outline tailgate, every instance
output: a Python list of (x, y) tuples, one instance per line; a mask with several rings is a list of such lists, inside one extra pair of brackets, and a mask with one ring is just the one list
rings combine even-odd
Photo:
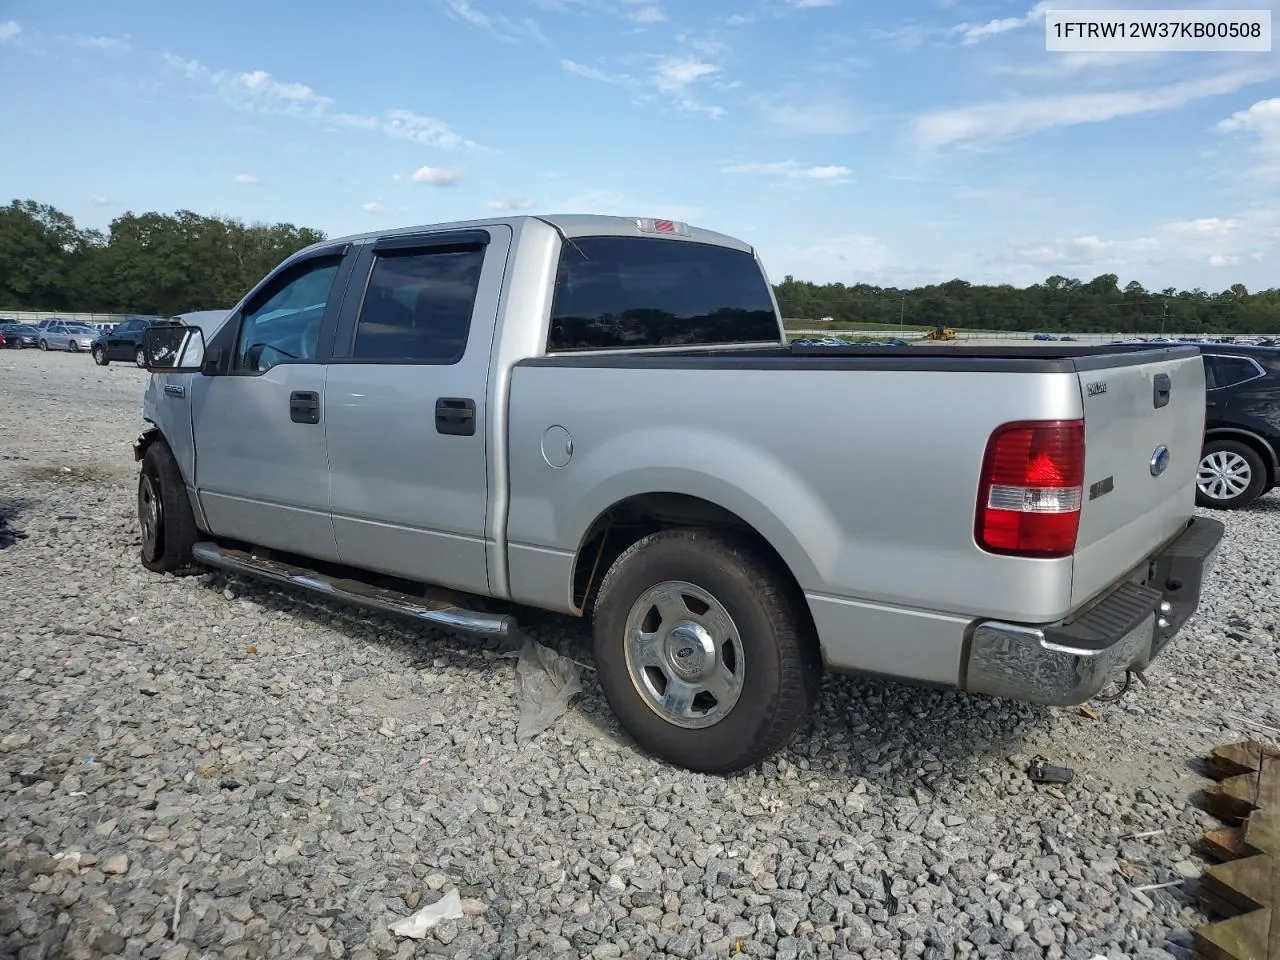
[(1085, 482), (1071, 593), (1072, 608), (1092, 599), (1177, 533), (1194, 513), (1196, 472), (1202, 444), (1205, 413), (1205, 385), (1202, 359), (1196, 347), (1079, 359), (1077, 366), (1085, 420)]

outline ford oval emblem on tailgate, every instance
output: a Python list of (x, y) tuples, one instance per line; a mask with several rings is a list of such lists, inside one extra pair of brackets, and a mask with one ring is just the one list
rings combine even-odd
[(1153, 477), (1158, 477), (1166, 470), (1170, 460), (1170, 453), (1166, 445), (1161, 445), (1156, 448), (1150, 460), (1150, 472)]

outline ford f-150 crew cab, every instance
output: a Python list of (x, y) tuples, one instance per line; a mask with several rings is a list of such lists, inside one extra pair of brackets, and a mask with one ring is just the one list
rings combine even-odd
[(1205, 372), (1195, 346), (789, 347), (771, 286), (752, 246), (674, 221), (574, 215), (511, 217), (396, 230), (326, 241), (291, 256), (215, 324), (160, 327), (147, 333), (146, 429), (136, 442), (142, 563), (153, 572), (221, 567), (477, 635), (511, 635), (521, 605), (591, 618), (599, 683), (622, 724), (652, 754), (696, 771), (731, 772), (783, 748), (812, 707), (823, 666), (1057, 706), (1086, 702), (1117, 677), (1144, 670), (1194, 612), (1223, 524), (1194, 516), (1196, 473), (1205, 421)]

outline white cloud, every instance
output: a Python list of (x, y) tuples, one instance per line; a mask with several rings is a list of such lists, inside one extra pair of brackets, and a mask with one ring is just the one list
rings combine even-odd
[(772, 176), (790, 180), (819, 182), (831, 184), (848, 182), (852, 172), (850, 168), (838, 165), (807, 166), (790, 159), (785, 161), (765, 162), (752, 162), (728, 164), (722, 168), (727, 173)]
[(495, 198), (488, 201), (488, 207), (496, 211), (509, 212), (526, 211), (533, 208), (535, 204), (530, 198), (522, 196), (509, 196), (500, 198)]
[(634, 84), (634, 79), (624, 74), (617, 74), (611, 73), (567, 59), (561, 59), (559, 62), (561, 67), (568, 72), (588, 79), (620, 86), (626, 86)]
[(639, 24), (648, 25), (662, 22), (667, 19), (667, 15), (660, 5), (646, 0), (628, 0), (628, 4), (631, 8), (626, 14), (629, 19)]
[(0, 43), (14, 39), (22, 32), (22, 26), (15, 21), (10, 20), (0, 21)]
[(852, 106), (840, 99), (817, 97), (797, 93), (791, 95), (773, 94), (754, 98), (753, 103), (766, 121), (786, 133), (798, 135), (845, 135), (860, 129), (861, 123)]
[(375, 200), (361, 204), (361, 208), (367, 212), (373, 214), (378, 214), (385, 211), (385, 206), (381, 201)]
[(520, 43), (530, 39), (544, 44), (548, 42), (535, 21), (531, 18), (514, 20), (503, 15), (484, 12), (468, 0), (445, 0), (446, 8), (451, 15), (487, 33), (504, 42)]
[(377, 116), (335, 111), (333, 99), (318, 93), (304, 83), (279, 81), (263, 70), (240, 72), (213, 69), (196, 60), (165, 54), (166, 62), (193, 82), (211, 87), (218, 98), (237, 109), (260, 114), (289, 116), (323, 123), (334, 129), (349, 129), (379, 132), (391, 138), (439, 148), (483, 150), (479, 145), (459, 135), (441, 120), (404, 109), (389, 110)]
[(835, 6), (839, 0), (785, 0), (789, 5), (798, 9), (806, 9), (828, 7)]
[(727, 25), (732, 26), (743, 26), (754, 22), (755, 16), (748, 14), (733, 14), (728, 17), (726, 21)]
[(708, 58), (724, 51), (720, 44), (678, 37), (692, 53), (660, 55), (637, 55), (623, 60), (633, 63), (647, 62), (647, 70), (641, 75), (624, 72), (613, 72), (567, 59), (559, 60), (561, 68), (578, 76), (631, 90), (641, 103), (651, 100), (654, 91), (684, 111), (704, 114), (714, 119), (724, 116), (725, 110), (718, 106), (704, 103), (694, 95), (695, 89), (704, 83), (720, 89), (728, 89), (736, 85), (721, 81), (721, 67)]
[(1220, 131), (1252, 138), (1251, 151), (1257, 161), (1250, 172), (1256, 178), (1268, 181), (1280, 181), (1280, 97), (1257, 101), (1246, 110), (1238, 111), (1215, 126)]
[(766, 264), (776, 264), (769, 272), (776, 274), (775, 281), (787, 273), (804, 278), (817, 276), (834, 280), (838, 278), (846, 282), (876, 282), (885, 280), (892, 269), (892, 256), (885, 244), (873, 236), (843, 233), (806, 246), (792, 246), (784, 248), (766, 258)]
[(260, 184), (259, 178), (253, 175), (245, 173), (241, 173), (232, 177), (232, 183), (236, 185), (240, 185), (244, 186)]
[(126, 40), (119, 38), (104, 36), (77, 35), (59, 35), (57, 39), (63, 42), (87, 49), (122, 52), (129, 50), (129, 45)]
[(915, 135), (922, 148), (933, 149), (969, 142), (982, 143), (1011, 139), (1058, 127), (1101, 122), (1127, 116), (1176, 109), (1194, 101), (1231, 93), (1251, 84), (1263, 81), (1277, 72), (1274, 67), (1267, 70), (1237, 71), (1212, 75), (1159, 87), (1072, 94), (1039, 98), (1016, 98), (931, 113), (917, 118), (914, 124)]
[(1090, 234), (1063, 240), (1052, 240), (1020, 248), (1014, 252), (1024, 263), (1048, 267), (1067, 275), (1084, 276), (1121, 272), (1168, 276), (1190, 274), (1204, 264), (1219, 268), (1237, 266), (1246, 259), (1260, 259), (1280, 251), (1280, 206), (1256, 208), (1231, 217), (1207, 217), (1159, 224), (1131, 237), (1105, 238)]
[(392, 138), (406, 140), (428, 146), (454, 149), (463, 147), (477, 149), (478, 145), (461, 137), (442, 121), (432, 117), (413, 113), (407, 110), (398, 109), (390, 111), (376, 124), (381, 131)]
[(411, 179), (415, 182), (441, 187), (451, 187), (457, 185), (464, 177), (464, 173), (461, 169), (450, 167), (435, 167), (423, 165), (413, 174)]
[(660, 59), (653, 69), (654, 86), (660, 91), (667, 93), (680, 93), (699, 79), (719, 72), (720, 68), (712, 64), (688, 57), (668, 56)]
[(396, 172), (391, 175), (392, 180), (398, 182), (402, 181), (404, 178), (401, 173)]
[(91, 203), (96, 206), (108, 206), (112, 204), (112, 201), (107, 197), (99, 195), (94, 195), (89, 198)]
[(1023, 16), (994, 19), (978, 25), (961, 25), (955, 29), (962, 34), (962, 44), (973, 45), (991, 37), (1012, 31), (1042, 21), (1046, 11), (1051, 5), (1044, 0), (1040, 1)]

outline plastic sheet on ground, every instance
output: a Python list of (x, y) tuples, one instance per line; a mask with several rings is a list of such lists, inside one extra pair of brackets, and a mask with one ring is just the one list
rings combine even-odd
[(429, 931), (443, 921), (463, 918), (463, 911), (458, 889), (453, 889), (436, 902), (423, 907), (414, 913), (390, 924), (390, 931), (397, 935), (417, 939), (424, 939)]
[(572, 698), (582, 690), (580, 668), (572, 659), (562, 656), (545, 646), (531, 640), (526, 640), (520, 652), (516, 666), (517, 696), (520, 712), (517, 743), (525, 743), (550, 727), (567, 709)]

